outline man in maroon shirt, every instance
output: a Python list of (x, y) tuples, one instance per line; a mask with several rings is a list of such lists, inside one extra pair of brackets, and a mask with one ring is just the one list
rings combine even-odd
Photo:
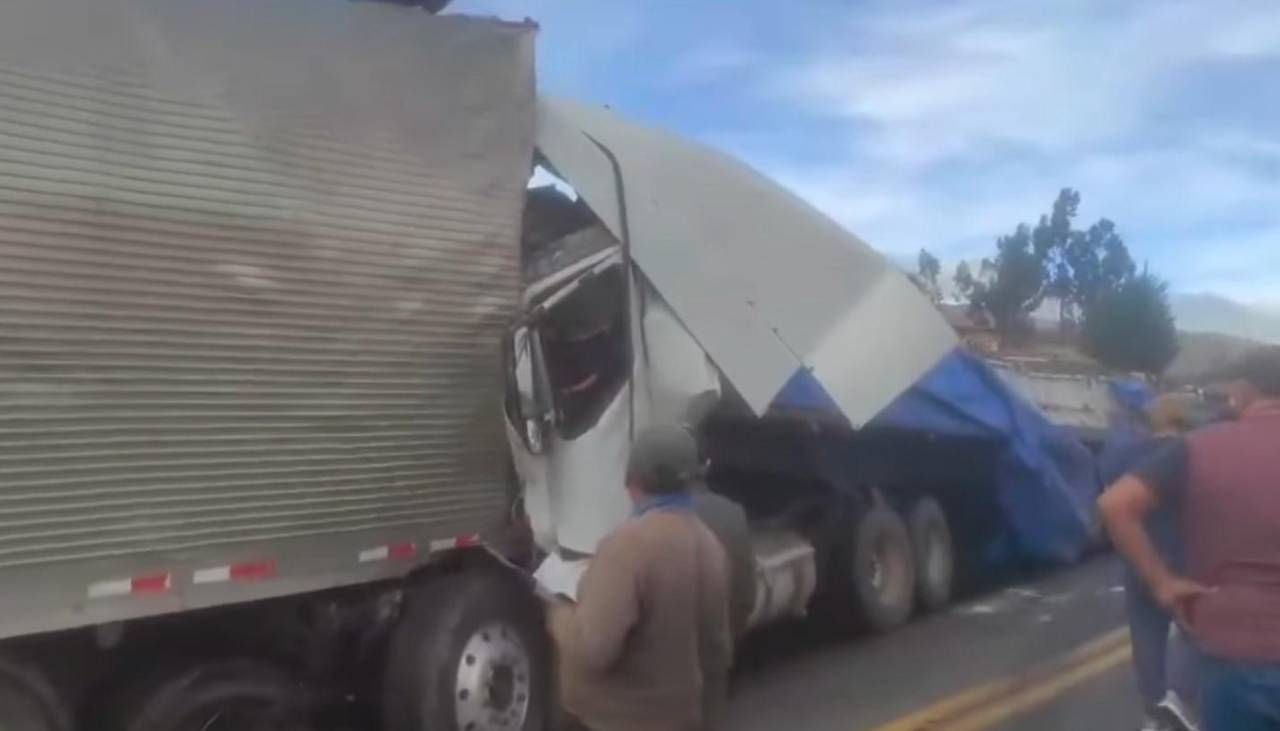
[[(1280, 346), (1252, 352), (1239, 366), (1228, 389), (1240, 420), (1203, 429), (1167, 448), (1112, 485), (1099, 501), (1113, 543), (1135, 566), (1161, 604), (1173, 610), (1207, 658), (1201, 706), (1207, 731), (1280, 730)], [(1161, 559), (1144, 527), (1144, 519), (1160, 505), (1172, 505), (1179, 512), (1187, 556), (1187, 576), (1179, 576)]]

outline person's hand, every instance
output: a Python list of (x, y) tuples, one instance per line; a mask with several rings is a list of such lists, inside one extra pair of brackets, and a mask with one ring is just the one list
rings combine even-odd
[(1213, 589), (1185, 578), (1172, 576), (1153, 587), (1153, 594), (1159, 604), (1167, 610), (1178, 615), (1180, 620), (1185, 620), (1185, 611), (1191, 601), (1205, 595), (1212, 593)]

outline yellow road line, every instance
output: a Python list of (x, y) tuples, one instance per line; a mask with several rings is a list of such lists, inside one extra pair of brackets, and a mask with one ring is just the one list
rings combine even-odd
[(1123, 646), (1039, 685), (1030, 687), (962, 718), (939, 727), (939, 731), (981, 731), (1024, 714), (1061, 696), (1073, 688), (1102, 673), (1127, 663), (1131, 656), (1131, 647)]
[[(1022, 703), (1021, 698), (1041, 698), (1048, 689), (1056, 690), (1055, 694), (1043, 698), (1039, 703), (1043, 703), (1079, 683), (1124, 661), (1129, 657), (1128, 630), (1121, 628), (1089, 641), (1063, 656), (1015, 677), (980, 685), (945, 698), (923, 709), (879, 727), (873, 731), (951, 731), (953, 724), (967, 723), (970, 717), (985, 717), (1002, 708), (1009, 714), (995, 719), (991, 723), (1011, 717), (1035, 706)], [(1068, 678), (1075, 681), (1058, 690), (1063, 680)], [(953, 728), (975, 729), (980, 728), (966, 725)]]

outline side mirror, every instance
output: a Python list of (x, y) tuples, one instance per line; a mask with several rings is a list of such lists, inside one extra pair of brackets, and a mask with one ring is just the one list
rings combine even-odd
[(526, 326), (520, 326), (511, 331), (511, 339), (508, 347), (511, 390), (508, 399), (509, 418), (531, 453), (540, 455), (545, 449), (545, 431), (551, 414), (540, 354), (540, 350), (536, 331)]

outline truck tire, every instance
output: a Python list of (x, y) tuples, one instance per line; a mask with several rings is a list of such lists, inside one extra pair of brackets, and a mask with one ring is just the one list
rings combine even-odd
[(899, 515), (889, 507), (875, 506), (861, 514), (856, 525), (852, 563), (854, 597), (857, 602), (859, 613), (867, 629), (877, 633), (887, 632), (905, 623), (912, 614), (916, 584), (911, 542), (907, 526)]
[(0, 658), (0, 729), (7, 731), (72, 731), (73, 727), (69, 713), (51, 686), (35, 671)]
[(268, 664), (254, 660), (220, 660), (206, 663), (133, 686), (119, 695), (109, 714), (108, 728), (114, 731), (313, 731), (308, 712), (309, 693), (288, 674)]
[(550, 661), (540, 608), (536, 601), (500, 575), (470, 572), (434, 579), (409, 593), (404, 613), (390, 640), (383, 690), (384, 731), (546, 731), (549, 711)]
[(907, 522), (912, 544), (915, 565), (917, 602), (924, 611), (936, 611), (947, 606), (952, 597), (955, 571), (955, 550), (947, 518), (940, 504), (932, 498), (925, 497), (915, 502), (910, 509)]

